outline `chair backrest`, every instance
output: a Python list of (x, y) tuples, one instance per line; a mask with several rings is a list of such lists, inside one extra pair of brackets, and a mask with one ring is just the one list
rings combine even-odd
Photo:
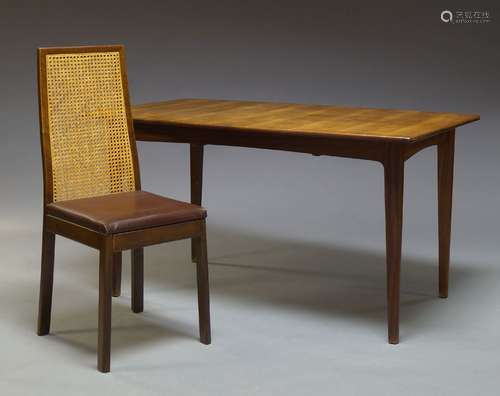
[(38, 48), (38, 75), (40, 128), (44, 174), (44, 203), (97, 196), (120, 192), (127, 192), (141, 189), (136, 146), (130, 110), (126, 69), (123, 46)]

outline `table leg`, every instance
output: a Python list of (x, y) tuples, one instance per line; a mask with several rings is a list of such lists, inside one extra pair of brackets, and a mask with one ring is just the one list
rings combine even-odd
[[(204, 148), (202, 144), (190, 144), (190, 163), (191, 185), (191, 203), (198, 205), (201, 205), (202, 201), (202, 191), (203, 169), (203, 158)], [(197, 262), (198, 252), (198, 245), (192, 238), (191, 243), (191, 254), (193, 262)]]
[(402, 238), (403, 197), (404, 175), (404, 159), (400, 147), (396, 145), (389, 148), (387, 157), (384, 162), (385, 184), (386, 228), (387, 291), (388, 313), (388, 341), (392, 344), (399, 344), (399, 310), (400, 288), (400, 270)]
[(143, 312), (144, 306), (144, 248), (136, 248), (131, 250), (131, 305), (133, 313), (138, 313)]
[(448, 292), (449, 266), (450, 256), (451, 221), (452, 215), (452, 200), (453, 180), (454, 158), (454, 149), (455, 131), (451, 130), (446, 136), (438, 145), (438, 222), (439, 256), (439, 296), (442, 298), (448, 298)]

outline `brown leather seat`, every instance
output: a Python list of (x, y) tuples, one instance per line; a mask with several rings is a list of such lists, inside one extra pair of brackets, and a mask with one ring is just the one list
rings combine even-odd
[(51, 203), (46, 206), (46, 213), (50, 215), (84, 226), (100, 233), (113, 234), (140, 229), (204, 219), (206, 215), (205, 209), (199, 206), (179, 201), (143, 191), (134, 191), (94, 197), (69, 200)]

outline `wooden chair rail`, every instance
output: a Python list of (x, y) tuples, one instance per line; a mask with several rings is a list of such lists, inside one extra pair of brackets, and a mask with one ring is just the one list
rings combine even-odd
[(154, 227), (143, 230), (138, 230), (109, 235), (103, 234), (66, 220), (57, 218), (50, 215), (45, 215), (45, 229), (50, 232), (84, 244), (99, 250), (104, 247), (108, 239), (112, 240), (111, 248), (113, 252), (117, 252), (178, 240), (199, 237), (202, 227), (203, 220), (197, 221), (185, 222), (166, 226)]
[(99, 249), (103, 248), (106, 237), (104, 234), (101, 234), (80, 225), (48, 215), (44, 215), (44, 229), (49, 232), (56, 234), (81, 243), (99, 250)]
[(120, 251), (153, 245), (161, 243), (190, 238), (199, 238), (204, 220), (200, 220), (159, 227), (155, 227), (144, 230), (132, 231), (113, 235), (113, 251)]

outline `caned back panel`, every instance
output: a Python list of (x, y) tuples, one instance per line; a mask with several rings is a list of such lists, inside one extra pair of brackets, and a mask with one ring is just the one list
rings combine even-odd
[(47, 113), (46, 126), (48, 130), (50, 149), (50, 162), (52, 189), (52, 198), (54, 202), (73, 199), (97, 196), (120, 192), (134, 191), (136, 187), (133, 156), (131, 144), (125, 97), (120, 51), (49, 53), (45, 55), (46, 101)]

